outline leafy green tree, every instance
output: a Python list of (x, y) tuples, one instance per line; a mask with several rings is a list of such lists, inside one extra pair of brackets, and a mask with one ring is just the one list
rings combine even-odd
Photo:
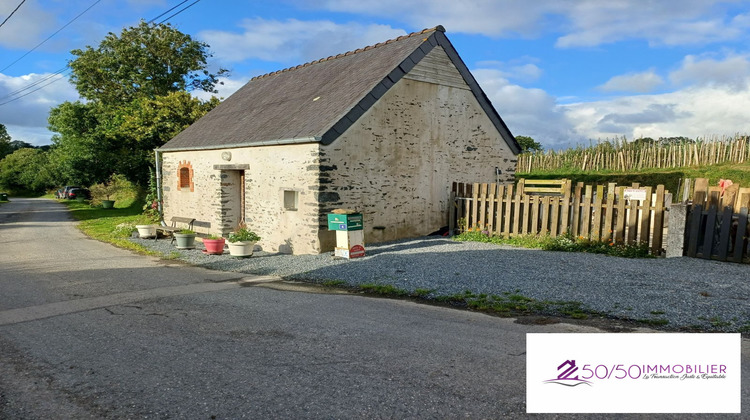
[(112, 152), (110, 143), (100, 132), (99, 127), (106, 119), (103, 114), (103, 106), (93, 102), (87, 103), (77, 102), (66, 102), (51, 110), (48, 121), (50, 130), (57, 133), (51, 138), (55, 147), (51, 152), (52, 158), (57, 164), (60, 177), (59, 184), (89, 185), (106, 179), (112, 171), (116, 156)]
[(527, 136), (516, 136), (515, 138), (521, 148), (521, 153), (530, 152), (535, 152), (539, 151), (540, 152), (544, 150), (544, 147), (540, 143), (536, 141), (532, 138)]
[(152, 98), (177, 91), (198, 89), (215, 93), (214, 88), (220, 75), (227, 71), (222, 69), (215, 76), (206, 70), (207, 60), (210, 56), (207, 44), (193, 40), (191, 36), (179, 31), (168, 24), (149, 24), (142, 20), (138, 26), (124, 29), (119, 36), (110, 32), (96, 49), (89, 46), (82, 50), (77, 49), (70, 52), (77, 57), (69, 63), (73, 71), (71, 80), (82, 97), (107, 104), (129, 102), (140, 96)]
[(34, 148), (23, 148), (13, 152), (0, 160), (0, 184), (6, 189), (17, 191), (42, 192), (46, 189), (52, 187), (54, 181), (48, 169), (49, 157), (48, 153), (42, 150)]
[(7, 132), (6, 126), (0, 123), (0, 160), (12, 152), (11, 140), (11, 136)]
[(125, 175), (129, 180), (144, 185), (148, 178), (148, 168), (153, 165), (153, 149), (160, 146), (218, 104), (215, 98), (204, 102), (193, 97), (187, 92), (196, 89), (213, 92), (219, 76), (207, 72), (206, 63), (210, 55), (207, 50), (208, 45), (197, 41), (168, 25), (141, 23), (137, 26), (125, 29), (119, 36), (111, 33), (97, 47), (71, 51), (77, 58), (69, 63), (73, 71), (71, 79), (82, 97), (88, 102), (66, 102), (51, 110), (49, 118), (49, 129), (59, 134), (53, 136), (54, 154), (59, 164), (59, 172), (64, 180), (85, 185), (102, 182), (115, 172)]

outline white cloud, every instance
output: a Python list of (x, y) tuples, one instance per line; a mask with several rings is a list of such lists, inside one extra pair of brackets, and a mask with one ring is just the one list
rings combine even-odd
[(567, 6), (565, 1), (545, 0), (525, 1), (515, 0), (499, 2), (491, 0), (465, 0), (461, 1), (449, 0), (382, 0), (375, 2), (356, 0), (304, 0), (304, 6), (316, 6), (332, 11), (390, 17), (396, 16), (420, 29), (442, 25), (450, 32), (460, 32), (486, 35), (495, 37), (511, 35), (534, 36), (540, 32), (538, 24), (546, 21), (547, 15), (564, 12)]
[[(52, 133), (46, 130), (48, 116), (50, 108), (54, 107), (67, 100), (73, 101), (78, 99), (78, 95), (73, 86), (69, 84), (66, 77), (58, 75), (21, 92), (14, 93), (48, 77), (52, 74), (31, 74), (13, 77), (0, 74), (0, 104), (22, 95), (29, 94), (21, 99), (10, 102), (0, 106), (0, 123), (5, 124), (11, 137), (36, 145), (49, 144)], [(33, 90), (45, 85), (45, 87), (34, 92)], [(53, 79), (58, 81), (49, 84)]]
[(202, 100), (209, 100), (213, 95), (223, 100), (234, 93), (247, 83), (251, 79), (248, 77), (242, 77), (236, 78), (232, 77), (226, 78), (223, 77), (218, 80), (223, 84), (217, 84), (216, 89), (219, 93), (210, 93), (200, 90), (195, 90), (191, 92), (193, 96)]
[(582, 138), (595, 139), (613, 138), (624, 135), (631, 139), (643, 136), (656, 138), (670, 136), (684, 136), (693, 137), (719, 135), (730, 135), (750, 132), (750, 92), (740, 92), (704, 87), (686, 89), (658, 95), (648, 95), (624, 97), (612, 100), (573, 104), (563, 106), (568, 119)]
[(366, 2), (359, 0), (306, 0), (303, 6), (323, 8), (331, 11), (389, 17), (398, 16), (401, 20), (419, 28), (431, 27), (441, 23), (450, 32), (459, 32), (497, 37), (512, 36), (532, 37), (545, 33), (562, 33), (557, 42), (558, 47), (589, 47), (631, 39), (643, 39), (654, 45), (675, 45), (704, 44), (712, 42), (737, 39), (748, 32), (748, 14), (730, 15), (724, 8), (725, 3), (739, 3), (741, 0), (682, 0), (677, 7), (674, 2), (664, 1), (634, 2), (630, 0), (511, 0), (505, 1), (481, 0), (465, 0), (458, 2), (454, 0), (383, 0), (376, 2)]
[(674, 3), (661, 1), (633, 3), (627, 0), (614, 0), (606, 1), (588, 0), (569, 3), (570, 7), (565, 14), (570, 23), (569, 33), (559, 38), (556, 44), (560, 47), (589, 47), (629, 39), (645, 39), (652, 45), (680, 45), (697, 44), (736, 39), (748, 30), (736, 16), (725, 16), (719, 2), (712, 0), (682, 0), (676, 8)]
[(380, 42), (406, 34), (403, 30), (384, 25), (374, 24), (364, 25), (356, 23), (339, 24), (329, 21), (301, 21), (293, 18), (283, 21), (255, 18), (242, 20), (242, 32), (234, 32), (211, 30), (199, 32), (198, 37), (210, 44), (216, 58), (221, 62), (232, 63), (253, 59), (291, 64), (315, 60)]
[(524, 82), (532, 82), (538, 80), (544, 71), (533, 62), (539, 61), (529, 57), (524, 57), (506, 62), (498, 61), (481, 61), (476, 64), (479, 68), (500, 70), (502, 77), (503, 77)]
[[(57, 23), (54, 12), (46, 8), (41, 6), (37, 0), (27, 0), (5, 24), (0, 29), (0, 46), (11, 49), (17, 49), (22, 50), (29, 49), (35, 46), (45, 38), (57, 27)], [(0, 21), (4, 20), (17, 5), (17, 3), (12, 4), (3, 4), (0, 14)]]
[(630, 139), (646, 136), (655, 138), (673, 136), (696, 137), (730, 135), (750, 132), (750, 90), (739, 91), (706, 85), (690, 87), (662, 94), (623, 96), (611, 99), (562, 105), (557, 98), (540, 89), (528, 89), (508, 82), (501, 71), (494, 69), (477, 69), (472, 72), (514, 135), (528, 135), (540, 142), (547, 148), (559, 149), (582, 144), (588, 144), (589, 140), (610, 139), (625, 136)]
[(475, 69), (472, 73), (493, 104), (496, 109), (513, 134), (530, 136), (548, 146), (567, 144), (578, 139), (572, 124), (568, 120), (563, 109), (556, 103), (556, 99), (541, 89), (530, 89), (509, 83), (501, 71), (493, 69)]
[(747, 89), (750, 76), (750, 56), (730, 54), (722, 60), (720, 60), (710, 57), (697, 57), (693, 55), (689, 55), (684, 58), (681, 68), (671, 73), (669, 77), (672, 82), (678, 85), (719, 86), (723, 86), (738, 90), (742, 90)]
[(615, 76), (599, 87), (597, 89), (603, 92), (617, 92), (646, 93), (651, 92), (656, 88), (664, 84), (664, 80), (652, 70), (640, 73), (634, 73), (623, 75)]

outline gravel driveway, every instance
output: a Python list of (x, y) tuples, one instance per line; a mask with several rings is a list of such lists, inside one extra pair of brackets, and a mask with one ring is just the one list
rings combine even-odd
[[(750, 332), (750, 266), (701, 260), (687, 257), (667, 259), (630, 259), (583, 253), (554, 252), (472, 242), (457, 242), (443, 237), (426, 237), (389, 243), (368, 245), (366, 257), (353, 260), (334, 259), (330, 253), (318, 255), (287, 255), (258, 252), (249, 259), (236, 259), (226, 254), (221, 256), (205, 255), (199, 250), (180, 250), (178, 259), (212, 269), (275, 276), (319, 283), (338, 280), (352, 286), (367, 284), (390, 285), (413, 292), (417, 289), (429, 289), (431, 297), (467, 292), (500, 295), (517, 294), (541, 301), (579, 301), (584, 308), (624, 319), (653, 321), (670, 329), (699, 328), (706, 330)], [(133, 239), (133, 241), (168, 255), (176, 250), (167, 240), (151, 240)]]

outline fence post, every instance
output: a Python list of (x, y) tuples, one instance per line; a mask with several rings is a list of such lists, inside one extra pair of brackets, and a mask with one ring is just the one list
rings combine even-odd
[(666, 258), (680, 257), (684, 255), (685, 235), (685, 231), (687, 228), (687, 205), (683, 203), (678, 203), (670, 205), (669, 220), (669, 225), (667, 234), (666, 253)]

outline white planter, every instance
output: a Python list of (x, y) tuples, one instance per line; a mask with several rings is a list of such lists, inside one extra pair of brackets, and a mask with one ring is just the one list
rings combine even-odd
[(239, 241), (237, 242), (227, 242), (229, 250), (231, 256), (240, 257), (249, 257), (253, 255), (254, 245), (255, 247), (256, 242), (246, 241)]
[(140, 239), (141, 238), (152, 238), (156, 236), (156, 226), (152, 225), (136, 225), (137, 230), (138, 229)]

